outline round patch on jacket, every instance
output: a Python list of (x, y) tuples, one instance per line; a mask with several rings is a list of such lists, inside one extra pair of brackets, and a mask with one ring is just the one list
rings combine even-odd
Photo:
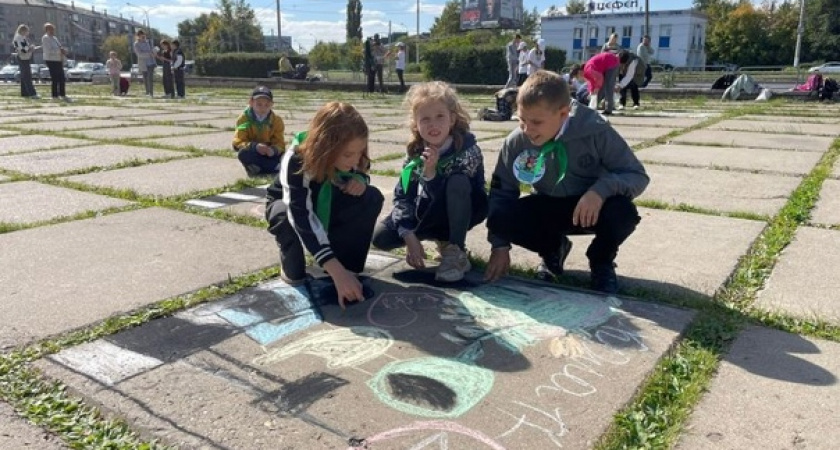
[(539, 172), (535, 172), (537, 161), (539, 157), (539, 149), (529, 149), (520, 153), (516, 158), (513, 164), (513, 171), (515, 176), (521, 183), (528, 184), (533, 184), (541, 180), (545, 173), (545, 164), (540, 168)]

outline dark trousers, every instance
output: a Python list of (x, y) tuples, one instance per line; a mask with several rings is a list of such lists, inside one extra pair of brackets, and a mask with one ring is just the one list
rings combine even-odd
[[(459, 174), (450, 176), (446, 182), (445, 193), (443, 197), (432, 202), (414, 232), (419, 240), (432, 240), (447, 241), (464, 249), (467, 231), (485, 220), (488, 209), (487, 196), (484, 191), (476, 192), (472, 189), (469, 178), (465, 175)], [(399, 235), (397, 230), (388, 229), (383, 222), (376, 226), (373, 239), (373, 244), (376, 248), (388, 251), (404, 246), (405, 242)]]
[(65, 86), (66, 82), (62, 61), (46, 61), (47, 66), (51, 77), (51, 93), (53, 98), (65, 97)]
[(639, 105), (640, 97), (639, 88), (635, 82), (636, 81), (631, 81), (628, 85), (620, 90), (620, 97), (619, 102), (622, 106), (626, 106), (626, 95), (628, 90), (630, 91), (631, 97), (634, 105)]
[(652, 79), (652, 69), (649, 63), (646, 68), (645, 73), (644, 79), (642, 83), (641, 88), (647, 87), (650, 82)]
[(598, 101), (605, 100), (605, 111), (612, 112), (614, 109), (614, 90), (618, 74), (619, 67), (615, 67), (607, 70), (604, 74), (604, 82), (598, 93)]
[(396, 71), (400, 84), (400, 92), (405, 92), (406, 90), (406, 86), (404, 80), (404, 70), (402, 69), (396, 69)]
[(380, 93), (384, 93), (385, 92), (384, 88), (383, 73), (383, 65), (381, 64), (376, 64), (375, 68), (375, 72), (379, 85), (379, 89)]
[(238, 151), (237, 156), (249, 176), (271, 175), (279, 173), (280, 153), (273, 156), (265, 156), (257, 152), (257, 149), (249, 149)]
[(371, 68), (366, 72), (367, 80), (367, 89), (368, 93), (373, 93), (375, 90), (375, 80), (376, 72), (375, 68)]
[(19, 62), (21, 97), (31, 97), (37, 95), (37, 93), (33, 85), (31, 69), (31, 61), (21, 59)]
[(175, 96), (173, 75), (171, 69), (171, 64), (168, 62), (164, 62), (162, 68), (162, 81), (164, 92), (166, 96), (171, 98)]
[(612, 196), (603, 203), (596, 226), (587, 228), (572, 225), (572, 216), (580, 196), (558, 198), (545, 195), (528, 195), (518, 199), (512, 208), (497, 212), (488, 218), (488, 228), (494, 235), (542, 255), (547, 255), (557, 250), (565, 236), (572, 234), (589, 234), (594, 232), (595, 236), (586, 253), (591, 263), (612, 262), (616, 256), (620, 245), (632, 234), (640, 220), (637, 209), (630, 199), (624, 196)]
[[(358, 197), (343, 193), (336, 186), (328, 185), (333, 189), (333, 193), (330, 224), (327, 233), (331, 248), (336, 258), (347, 270), (357, 273), (363, 272), (371, 241), (375, 222), (383, 206), (384, 198), (380, 191), (372, 186), (368, 186), (363, 194)], [(266, 212), (266, 218), (269, 224), (269, 232), (273, 234), (279, 247), (282, 273), (289, 280), (300, 280), (306, 277), (306, 264), (303, 247), (299, 237), (289, 222), (282, 200), (277, 200), (268, 205)]]
[(184, 98), (185, 96), (184, 73), (184, 69), (177, 69), (173, 71), (173, 75), (175, 87), (176, 95), (180, 98)]
[(518, 78), (517, 86), (521, 86), (525, 81), (527, 78), (527, 73), (520, 73), (518, 74), (519, 80)]

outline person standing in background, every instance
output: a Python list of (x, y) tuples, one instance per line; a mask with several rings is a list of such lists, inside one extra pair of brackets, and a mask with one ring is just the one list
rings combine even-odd
[(185, 71), (185, 56), (180, 47), (180, 41), (176, 39), (172, 41), (172, 63), (171, 63), (174, 80), (176, 99), (185, 99), (185, 85), (184, 81)]
[(49, 22), (44, 25), (45, 34), (42, 39), (43, 58), (49, 70), (51, 81), (51, 93), (53, 100), (60, 100), (69, 101), (65, 94), (65, 88), (66, 82), (63, 64), (66, 57), (66, 50), (55, 36), (55, 26)]
[(518, 78), (519, 56), (519, 45), (521, 41), (521, 34), (516, 34), (513, 40), (507, 43), (505, 48), (506, 58), (508, 65), (509, 77), (505, 85), (505, 88), (512, 88), (517, 86)]
[(637, 48), (636, 54), (646, 66), (644, 77), (644, 79), (640, 87), (643, 88), (648, 85), (652, 78), (652, 71), (650, 63), (654, 52), (650, 44), (650, 35), (644, 35), (641, 42)]
[(397, 74), (398, 78), (400, 82), (400, 93), (406, 92), (406, 87), (404, 79), (404, 73), (406, 65), (406, 54), (405, 47), (406, 49), (405, 43), (399, 42), (396, 44), (397, 48), (395, 70)]
[(120, 96), (120, 82), (122, 66), (122, 62), (117, 57), (117, 53), (114, 51), (110, 51), (108, 59), (105, 64), (112, 87), (112, 95), (116, 96)]
[(528, 75), (529, 59), (529, 52), (526, 43), (523, 41), (518, 44), (518, 77), (517, 86), (521, 86), (525, 81)]
[(32, 53), (42, 47), (34, 46), (28, 42), (29, 28), (27, 25), (21, 24), (17, 29), (13, 41), (13, 45), (18, 57), (20, 73), (21, 93), (22, 97), (37, 99), (39, 98), (32, 82), (31, 63)]
[(372, 52), (375, 62), (375, 72), (379, 85), (379, 91), (381, 95), (385, 93), (383, 78), (383, 74), (385, 58), (387, 52), (381, 43), (380, 38), (378, 34), (374, 34), (372, 46)]
[(175, 95), (173, 83), (173, 77), (171, 65), (172, 59), (172, 51), (171, 46), (168, 40), (165, 39), (160, 41), (160, 51), (156, 53), (156, 58), (162, 62), (162, 80), (165, 96), (174, 100)]
[(621, 45), (618, 42), (618, 33), (612, 33), (609, 38), (607, 43), (604, 44), (602, 48), (602, 52), (610, 52), (616, 54), (618, 54), (622, 49)]
[(147, 41), (145, 32), (142, 30), (138, 30), (135, 35), (136, 37), (133, 47), (134, 52), (137, 56), (138, 60), (138, 69), (142, 75), (145, 87), (146, 95), (153, 98), (153, 88), (154, 70), (156, 66), (155, 59), (155, 55), (151, 46), (150, 42)]

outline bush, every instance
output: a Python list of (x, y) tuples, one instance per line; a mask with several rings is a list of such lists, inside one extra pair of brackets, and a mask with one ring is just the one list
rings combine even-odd
[[(274, 53), (225, 53), (221, 54), (206, 54), (195, 58), (195, 70), (198, 75), (208, 76), (254, 78), (266, 78), (271, 71), (277, 71), (280, 54)], [(299, 56), (289, 56), (290, 63), (294, 66), (300, 63), (307, 63), (307, 58)]]
[[(509, 75), (503, 49), (496, 45), (485, 45), (476, 47), (437, 48), (429, 48), (424, 55), (423, 73), (426, 78), (460, 84), (477, 84), (504, 85)], [(546, 48), (546, 69), (560, 72), (565, 63), (565, 51), (554, 48)]]

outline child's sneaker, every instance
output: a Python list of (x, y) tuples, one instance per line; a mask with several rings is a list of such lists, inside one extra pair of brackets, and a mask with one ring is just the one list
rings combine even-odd
[(438, 252), (438, 256), (437, 256), (433, 259), (438, 262), (442, 261), (444, 250), (449, 244), (449, 242), (448, 241), (444, 241), (436, 240), (435, 242)]
[(572, 242), (565, 235), (559, 247), (556, 251), (546, 255), (541, 255), (542, 261), (537, 270), (536, 278), (542, 281), (553, 281), (555, 277), (563, 275), (564, 269), (564, 264), (572, 248)]
[(590, 262), (591, 278), (590, 288), (594, 290), (609, 294), (615, 294), (619, 291), (618, 282), (618, 278), (615, 269), (616, 266), (614, 262), (610, 261), (608, 262), (594, 263)]
[(442, 255), (441, 262), (437, 269), (435, 277), (436, 281), (453, 282), (462, 280), (467, 272), (471, 270), (471, 265), (468, 259), (466, 252), (455, 244), (449, 244), (442, 249)]
[(625, 106), (620, 104), (616, 107), (616, 110), (624, 110), (625, 108)]

